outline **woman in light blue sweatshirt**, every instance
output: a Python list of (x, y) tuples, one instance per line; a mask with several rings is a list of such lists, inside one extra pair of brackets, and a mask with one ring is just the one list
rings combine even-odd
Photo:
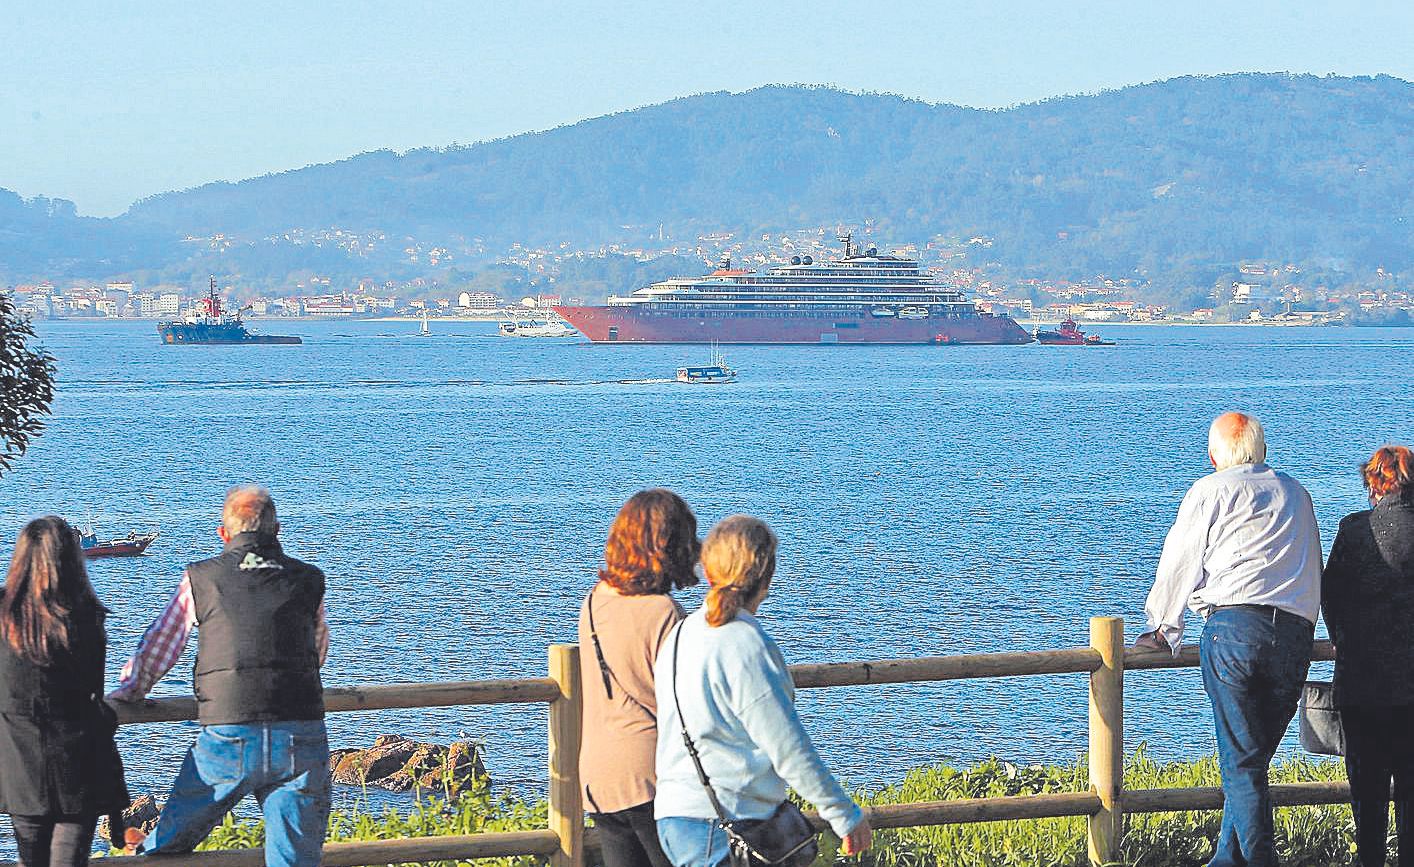
[(869, 847), (872, 832), (862, 812), (823, 764), (794, 708), (794, 686), (781, 652), (753, 615), (767, 594), (775, 566), (776, 537), (764, 523), (747, 515), (734, 515), (715, 526), (702, 546), (701, 561), (710, 587), (704, 607), (688, 617), (661, 647), (654, 667), (659, 717), (656, 762), (658, 778), (654, 809), (662, 848), (677, 867), (716, 867), (729, 857), (729, 842), (683, 740), (678, 706), (716, 796), (730, 820), (767, 819), (786, 798), (788, 785), (814, 805), (842, 841), (844, 854), (858, 853)]

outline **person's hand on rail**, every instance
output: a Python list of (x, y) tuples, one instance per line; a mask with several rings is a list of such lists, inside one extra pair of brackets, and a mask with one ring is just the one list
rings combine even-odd
[(866, 816), (856, 825), (842, 841), (841, 852), (846, 855), (857, 855), (868, 849), (872, 842), (872, 829)]
[(1141, 649), (1164, 650), (1169, 650), (1168, 644), (1161, 636), (1157, 630), (1147, 632), (1138, 637), (1134, 643), (1134, 647)]

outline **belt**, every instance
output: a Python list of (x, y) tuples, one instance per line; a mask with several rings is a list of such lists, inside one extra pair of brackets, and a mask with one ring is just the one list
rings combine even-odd
[(1275, 622), (1279, 615), (1299, 619), (1307, 623), (1311, 623), (1306, 618), (1272, 605), (1260, 604), (1234, 604), (1214, 606), (1213, 611), (1237, 609), (1255, 612), (1269, 618)]

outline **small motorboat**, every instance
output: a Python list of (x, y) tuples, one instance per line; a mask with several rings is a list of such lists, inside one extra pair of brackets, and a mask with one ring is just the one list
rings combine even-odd
[(519, 317), (500, 322), (498, 331), (501, 336), (514, 337), (539, 337), (560, 338), (574, 336), (579, 333), (574, 327), (560, 317), (554, 315), (547, 317)]
[(146, 533), (130, 532), (126, 537), (104, 540), (100, 540), (94, 531), (87, 529), (81, 529), (78, 534), (83, 554), (88, 558), (141, 556), (159, 535), (156, 531)]
[(701, 366), (687, 366), (678, 368), (676, 374), (676, 381), (680, 383), (697, 384), (718, 384), (736, 382), (737, 372), (733, 369), (728, 367), (723, 356), (714, 346), (710, 364)]
[(1088, 335), (1078, 327), (1076, 322), (1068, 316), (1060, 325), (1057, 330), (1036, 330), (1033, 334), (1035, 341), (1043, 345), (1092, 346), (1113, 346), (1116, 342), (1104, 340), (1096, 335)]

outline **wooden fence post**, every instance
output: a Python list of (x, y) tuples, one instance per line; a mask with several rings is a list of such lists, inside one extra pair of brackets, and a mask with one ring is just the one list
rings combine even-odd
[(1089, 686), (1088, 760), (1090, 784), (1100, 799), (1101, 809), (1088, 820), (1088, 845), (1089, 857), (1093, 865), (1119, 864), (1123, 824), (1122, 802), (1124, 759), (1123, 716), (1124, 712), (1123, 680), (1125, 647), (1123, 618), (1114, 617), (1092, 617), (1090, 623), (1091, 647), (1099, 653), (1102, 665), (1090, 675)]
[(549, 771), (548, 826), (559, 837), (559, 847), (550, 857), (550, 867), (583, 867), (584, 815), (578, 769), (582, 728), (582, 696), (580, 678), (579, 651), (577, 645), (557, 644), (549, 646), (549, 677), (559, 685), (560, 695), (549, 704)]

